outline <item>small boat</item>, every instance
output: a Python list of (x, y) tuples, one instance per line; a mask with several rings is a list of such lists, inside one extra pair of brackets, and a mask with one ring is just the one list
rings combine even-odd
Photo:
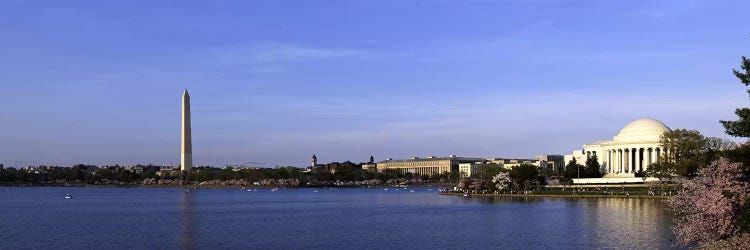
[(311, 191), (314, 193), (318, 193), (319, 192), (316, 188), (316, 190)]
[(412, 190), (409, 191), (412, 193), (416, 192), (412, 189)]
[(74, 197), (70, 194), (66, 194), (65, 197), (65, 199), (70, 199)]
[(250, 189), (245, 190), (248, 192), (252, 192), (254, 190)]
[(274, 188), (270, 191), (274, 192), (278, 190), (278, 188)]
[(382, 189), (385, 191), (386, 191), (390, 190), (387, 188)]
[(465, 193), (464, 192), (463, 197), (468, 198), (466, 197), (470, 197), (470, 194), (469, 193)]

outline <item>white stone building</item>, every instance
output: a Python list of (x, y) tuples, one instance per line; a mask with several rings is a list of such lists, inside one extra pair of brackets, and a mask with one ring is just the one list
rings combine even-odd
[(478, 163), (460, 163), (459, 166), (459, 173), (461, 178), (474, 177), (478, 171), (479, 169), (479, 165), (484, 163), (480, 162), (476, 162)]
[(656, 162), (664, 152), (659, 142), (661, 135), (665, 132), (670, 130), (665, 124), (657, 120), (648, 118), (643, 118), (631, 122), (624, 127), (618, 134), (614, 136), (613, 140), (599, 141), (583, 145), (583, 150), (576, 150), (570, 155), (566, 155), (564, 158), (566, 164), (575, 157), (578, 163), (583, 165), (588, 158), (596, 155), (601, 166), (601, 171), (605, 174), (604, 178), (617, 177), (635, 177), (635, 172), (647, 170), (649, 165)]

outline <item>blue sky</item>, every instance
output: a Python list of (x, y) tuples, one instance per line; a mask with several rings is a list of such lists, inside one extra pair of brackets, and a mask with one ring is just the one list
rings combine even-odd
[(672, 128), (698, 129), (707, 136), (727, 137), (717, 120), (734, 118), (733, 110), (749, 103), (743, 86), (730, 74), (742, 55), (750, 56), (750, 31), (745, 23), (749, 1), (385, 1), (67, 1), (34, 1), (12, 0), (0, 1), (0, 163), (13, 166), (48, 164), (175, 164), (179, 163), (180, 94), (186, 87), (192, 95), (194, 163), (219, 166), (246, 161), (264, 162), (266, 167), (281, 165), (305, 166), (314, 152), (321, 162), (394, 158), (417, 156), (528, 157), (543, 153), (568, 154), (588, 142), (613, 137), (627, 122), (644, 116), (659, 119)]

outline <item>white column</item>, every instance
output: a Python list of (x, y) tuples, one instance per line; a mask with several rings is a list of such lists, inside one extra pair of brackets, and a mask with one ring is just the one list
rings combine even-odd
[(628, 171), (629, 169), (629, 149), (627, 148), (623, 150), (623, 173)]
[(627, 162), (626, 167), (626, 172), (629, 173), (631, 172), (632, 160), (632, 148), (628, 148), (626, 152), (627, 158), (626, 157)]
[(632, 148), (631, 152), (632, 156), (631, 158), (633, 162), (632, 162), (631, 166), (631, 170), (630, 172), (631, 174), (635, 172), (636, 171), (637, 157), (637, 148)]
[(611, 149), (607, 151), (608, 153), (608, 173), (611, 173), (612, 171), (612, 163), (613, 165), (612, 158), (612, 151)]
[(613, 149), (613, 173), (615, 173), (617, 172), (618, 162), (619, 162), (618, 153), (617, 149)]
[(638, 171), (640, 168), (642, 164), (642, 160), (640, 154), (640, 148), (638, 148), (636, 149), (636, 153), (635, 155), (636, 159), (634, 169), (635, 169), (634, 173)]
[(617, 170), (619, 172), (617, 173), (622, 172), (622, 166), (624, 162), (623, 156), (624, 152), (621, 148), (617, 150), (618, 152), (618, 166)]
[(644, 169), (644, 171), (647, 170), (650, 165), (654, 163), (654, 155), (655, 153), (654, 148), (649, 148), (649, 157), (648, 162), (649, 162)]
[(621, 148), (620, 151), (620, 161), (619, 172), (621, 172), (621, 174), (624, 170), (624, 166), (626, 162), (625, 160), (625, 156), (626, 152), (625, 152), (624, 148)]
[(630, 173), (634, 173), (636, 169), (637, 159), (637, 148), (631, 148), (631, 157), (632, 161), (633, 161), (631, 165), (631, 169)]
[(615, 157), (614, 162), (615, 160), (615, 166), (614, 171), (615, 173), (619, 172), (620, 160), (619, 153), (619, 149), (614, 149)]
[(604, 160), (604, 164), (606, 164), (606, 173), (609, 173), (610, 164), (609, 161), (610, 154), (609, 150), (603, 152), (605, 153), (604, 157), (607, 157)]
[(606, 151), (601, 151), (604, 153), (603, 157), (605, 157), (603, 160), (604, 163), (602, 164), (606, 165), (606, 169), (608, 169), (604, 172), (607, 173), (608, 173), (608, 170), (610, 166), (609, 163), (609, 155), (610, 155), (608, 150)]

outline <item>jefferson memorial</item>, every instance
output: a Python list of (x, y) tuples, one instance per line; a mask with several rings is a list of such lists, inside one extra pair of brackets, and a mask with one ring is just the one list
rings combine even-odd
[(588, 158), (596, 156), (601, 166), (601, 170), (605, 178), (635, 177), (635, 173), (647, 170), (650, 164), (655, 163), (659, 158), (664, 149), (660, 146), (660, 136), (667, 131), (671, 131), (665, 124), (657, 120), (648, 118), (643, 118), (632, 121), (628, 124), (611, 140), (598, 141), (583, 145), (583, 150), (574, 151), (572, 155), (567, 155), (563, 158), (566, 164), (571, 160), (575, 158), (578, 163), (583, 165)]

